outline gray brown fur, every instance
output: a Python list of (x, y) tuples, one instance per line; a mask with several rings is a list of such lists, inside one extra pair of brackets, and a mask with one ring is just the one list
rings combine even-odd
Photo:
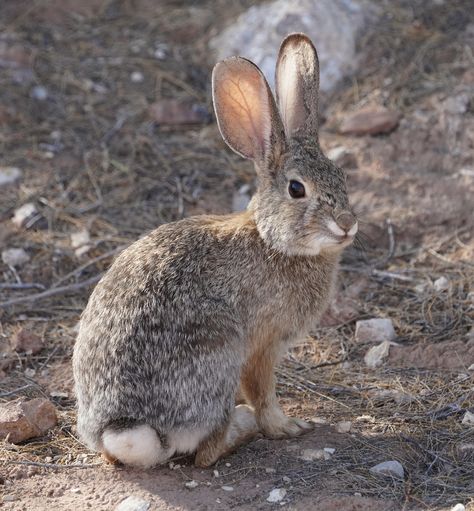
[[(268, 89), (271, 126), (270, 135), (258, 142), (258, 148), (244, 147), (255, 161), (259, 178), (258, 188), (246, 213), (225, 216), (198, 216), (162, 226), (136, 242), (121, 254), (95, 289), (82, 316), (73, 359), (78, 408), (78, 430), (81, 437), (92, 449), (102, 450), (101, 437), (106, 428), (126, 427), (130, 424), (147, 424), (154, 428), (165, 447), (170, 431), (181, 428), (205, 427), (211, 433), (224, 429), (233, 411), (239, 388), (255, 410), (257, 421), (263, 432), (275, 437), (291, 430), (268, 425), (268, 407), (276, 405), (272, 368), (283, 352), (296, 340), (307, 334), (325, 309), (335, 281), (340, 253), (345, 244), (329, 246), (316, 255), (302, 255), (299, 248), (309, 236), (326, 235), (324, 219), (349, 209), (344, 176), (321, 152), (315, 134), (300, 128), (293, 138), (285, 138), (273, 99), (264, 78), (262, 84)], [(302, 178), (312, 193), (306, 201), (291, 199), (287, 193), (288, 179)], [(271, 365), (262, 390), (253, 388), (251, 382), (259, 378), (258, 372), (266, 363)], [(286, 45), (308, 48), (306, 36), (294, 35), (281, 45), (284, 52)], [(317, 80), (315, 76), (310, 90), (308, 94), (317, 94)], [(219, 87), (219, 72), (216, 67), (214, 87)], [(225, 102), (216, 107), (218, 119)], [(225, 138), (232, 147), (233, 134)], [(238, 59), (238, 65), (254, 72)], [(308, 125), (314, 127), (314, 118)]]

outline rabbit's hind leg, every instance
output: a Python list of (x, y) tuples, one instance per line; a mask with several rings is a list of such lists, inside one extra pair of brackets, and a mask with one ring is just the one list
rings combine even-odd
[(118, 462), (128, 465), (144, 468), (148, 468), (160, 463), (165, 462), (169, 457), (169, 450), (164, 448), (155, 430), (147, 424), (141, 424), (123, 429), (107, 428), (102, 435), (102, 439), (103, 455), (107, 460), (115, 463)]
[(251, 440), (258, 432), (258, 428), (254, 413), (252, 408), (246, 405), (240, 405), (235, 407), (228, 422), (200, 444), (197, 451), (195, 459), (195, 465), (201, 467), (207, 467), (213, 465), (217, 460), (233, 451), (239, 446)]

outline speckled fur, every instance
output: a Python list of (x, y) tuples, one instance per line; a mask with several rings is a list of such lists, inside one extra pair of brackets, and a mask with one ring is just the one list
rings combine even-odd
[[(247, 212), (226, 216), (200, 216), (161, 226), (120, 254), (93, 292), (81, 319), (73, 360), (78, 408), (78, 430), (82, 439), (93, 449), (102, 450), (102, 434), (106, 428), (119, 429), (145, 423), (155, 430), (164, 449), (172, 432), (188, 428), (208, 430), (210, 438), (223, 438), (233, 412), (238, 388), (253, 407), (260, 429), (271, 436), (299, 433), (303, 426), (301, 422), (283, 425), (286, 420), (278, 406), (274, 390), (273, 367), (291, 343), (305, 335), (324, 311), (334, 284), (340, 252), (344, 245), (330, 244), (316, 255), (305, 255), (307, 237), (325, 235), (323, 219), (348, 207), (344, 176), (320, 151), (315, 135), (306, 128), (285, 138), (274, 102), (270, 97), (270, 118), (279, 125), (272, 131), (266, 154), (255, 163), (260, 183)], [(307, 201), (297, 201), (287, 195), (288, 180), (296, 177), (304, 181), (310, 193)], [(220, 450), (213, 444), (212, 454), (200, 453), (201, 464), (214, 462)], [(312, 44), (304, 36), (295, 35), (297, 46)]]

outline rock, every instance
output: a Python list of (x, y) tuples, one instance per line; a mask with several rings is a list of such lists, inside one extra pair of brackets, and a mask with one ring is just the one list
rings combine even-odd
[(21, 178), (22, 174), (20, 169), (16, 167), (0, 167), (0, 186), (11, 184), (17, 181)]
[(144, 74), (138, 71), (133, 71), (130, 76), (130, 80), (134, 83), (140, 83), (144, 81)]
[(299, 457), (301, 459), (305, 461), (325, 460), (329, 460), (331, 456), (331, 454), (323, 449), (304, 449)]
[(352, 427), (352, 422), (350, 421), (340, 421), (336, 426), (336, 431), (340, 433), (349, 433)]
[(11, 348), (17, 352), (24, 352), (28, 354), (37, 354), (43, 349), (44, 345), (43, 340), (39, 336), (32, 332), (26, 329), (22, 328), (12, 336), (11, 343)]
[(395, 477), (400, 479), (404, 479), (404, 468), (399, 462), (394, 460), (389, 460), (391, 461), (386, 461), (378, 464), (374, 466), (369, 469), (371, 473)]
[(27, 225), (38, 213), (36, 206), (32, 203), (26, 203), (15, 211), (12, 220), (13, 224), (18, 227), (23, 227)]
[(468, 410), (469, 411), (466, 411), (461, 422), (462, 422), (462, 424), (470, 425), (474, 425), (474, 413), (473, 413)]
[(400, 117), (398, 113), (389, 110), (384, 107), (375, 106), (373, 107), (366, 107), (357, 111), (347, 115), (342, 122), (339, 128), (339, 132), (344, 135), (355, 135), (359, 136), (368, 135), (374, 135), (388, 133), (394, 130), (398, 125)]
[(193, 480), (186, 482), (185, 485), (187, 488), (192, 489), (196, 488), (199, 484), (197, 481)]
[(222, 486), (221, 489), (227, 492), (231, 492), (235, 489), (231, 486)]
[(459, 503), (452, 507), (450, 511), (464, 511), (466, 510), (465, 506), (461, 503)]
[(206, 106), (188, 99), (162, 99), (150, 105), (149, 110), (149, 115), (154, 122), (165, 125), (172, 125), (206, 124), (210, 122), (211, 118)]
[(335, 448), (327, 447), (323, 448), (323, 450), (324, 452), (329, 454), (330, 455), (334, 454), (335, 450)]
[(11, 248), (3, 250), (1, 256), (2, 256), (2, 260), (7, 266), (17, 267), (21, 266), (30, 260), (29, 256), (24, 249), (20, 248)]
[(271, 503), (281, 502), (283, 500), (287, 493), (286, 489), (282, 488), (276, 488), (272, 490), (271, 490), (266, 500)]
[(32, 89), (30, 94), (33, 99), (40, 101), (45, 101), (48, 97), (48, 92), (46, 88), (42, 86), (34, 86)]
[(4, 496), (3, 494), (2, 501), (5, 502), (13, 502), (19, 500), (18, 497), (15, 496), (10, 494), (5, 494)]
[(42, 398), (37, 398), (27, 401), (17, 401), (0, 404), (0, 438), (4, 439), (8, 437), (8, 441), (12, 443), (18, 443), (28, 439), (43, 435), (50, 429), (56, 425), (57, 421), (56, 409), (49, 400)]
[(146, 511), (150, 508), (150, 503), (143, 499), (137, 496), (131, 496), (128, 497), (124, 500), (117, 506), (116, 505), (115, 511)]
[(78, 258), (87, 253), (93, 246), (90, 242), (90, 234), (88, 230), (84, 229), (78, 232), (70, 234), (71, 245), (75, 250), (75, 254)]
[(366, 365), (370, 368), (375, 368), (381, 365), (383, 361), (389, 354), (389, 350), (392, 343), (388, 341), (385, 341), (380, 344), (376, 346), (371, 347), (366, 354), (364, 358)]
[(248, 192), (249, 187), (245, 185), (239, 189), (239, 191), (234, 193), (232, 203), (232, 208), (233, 212), (240, 212), (246, 210), (251, 198)]
[(346, 147), (342, 146), (337, 146), (327, 152), (327, 157), (331, 160), (338, 166), (342, 168), (357, 168), (357, 161), (354, 153), (350, 152)]
[(385, 318), (374, 318), (372, 319), (356, 321), (355, 340), (359, 342), (375, 342), (390, 341), (394, 339), (396, 335), (391, 319)]
[(371, 395), (375, 400), (382, 401), (393, 401), (398, 404), (404, 404), (413, 402), (416, 398), (411, 394), (395, 390), (391, 390), (387, 389), (388, 390), (375, 390)]
[(461, 176), (466, 177), (474, 178), (474, 168), (462, 167), (456, 174)]
[(443, 277), (438, 278), (433, 284), (434, 289), (437, 291), (441, 291), (448, 290), (450, 287), (450, 283), (448, 279), (446, 277), (442, 276)]
[(210, 48), (216, 52), (218, 60), (231, 56), (238, 55), (248, 58), (258, 65), (265, 75), (272, 88), (274, 84), (274, 71), (279, 45), (284, 37), (293, 32), (304, 32), (311, 38), (318, 50), (321, 76), (321, 90), (328, 93), (344, 76), (348, 76), (357, 69), (356, 44), (357, 37), (368, 21), (373, 21), (378, 10), (374, 3), (366, 0), (296, 0), (289, 2), (285, 0), (276, 0), (251, 7), (239, 16), (236, 21), (210, 41)]

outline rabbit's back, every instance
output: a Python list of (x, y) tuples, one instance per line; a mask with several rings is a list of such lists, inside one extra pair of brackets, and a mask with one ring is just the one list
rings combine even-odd
[[(97, 448), (102, 431), (110, 424), (130, 419), (146, 422), (165, 435), (168, 431), (202, 424), (210, 429), (223, 421), (233, 402), (243, 356), (242, 325), (235, 307), (235, 300), (229, 292), (231, 274), (222, 268), (230, 263), (226, 237), (214, 231), (211, 217), (207, 223), (202, 217), (198, 223), (193, 219), (163, 226), (135, 243), (121, 254), (95, 289), (82, 316), (74, 356), (74, 367), (78, 405), (78, 428), (81, 435), (92, 447)], [(220, 272), (228, 274), (222, 280)]]

